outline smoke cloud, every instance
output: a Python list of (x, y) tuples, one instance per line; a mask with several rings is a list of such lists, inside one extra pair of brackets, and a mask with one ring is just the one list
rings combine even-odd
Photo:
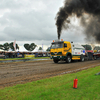
[(58, 39), (60, 39), (61, 33), (63, 28), (66, 28), (67, 30), (69, 23), (70, 25), (70, 20), (68, 19), (74, 15), (75, 16), (77, 16), (77, 18), (80, 18), (80, 25), (84, 27), (85, 29), (85, 33), (87, 37), (88, 38), (92, 38), (90, 37), (96, 38), (94, 39), (98, 42), (100, 42), (100, 0), (65, 0), (64, 2), (64, 6), (59, 9), (59, 11), (56, 16), (56, 22), (58, 37)]

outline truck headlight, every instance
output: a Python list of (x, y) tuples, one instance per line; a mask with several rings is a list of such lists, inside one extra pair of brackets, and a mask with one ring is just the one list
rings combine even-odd
[(62, 58), (62, 56), (59, 57)]

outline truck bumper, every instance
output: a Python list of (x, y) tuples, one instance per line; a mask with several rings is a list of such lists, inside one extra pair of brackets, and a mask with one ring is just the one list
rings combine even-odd
[(66, 57), (64, 56), (52, 56), (49, 58), (54, 59), (64, 60)]

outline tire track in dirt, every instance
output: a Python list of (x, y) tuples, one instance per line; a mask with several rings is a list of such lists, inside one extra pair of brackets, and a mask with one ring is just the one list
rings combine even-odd
[(98, 66), (100, 65), (100, 60), (87, 61), (83, 62), (78, 62), (76, 61), (69, 64), (64, 62), (60, 62), (57, 64), (53, 63), (53, 61), (51, 60), (48, 60), (44, 61), (36, 61), (26, 62), (6, 63), (0, 64), (0, 88), (8, 86), (10, 86), (23, 83), (31, 82), (37, 80), (43, 79), (44, 78), (48, 78), (53, 76), (60, 75), (64, 74), (71, 73), (86, 69), (93, 67)]

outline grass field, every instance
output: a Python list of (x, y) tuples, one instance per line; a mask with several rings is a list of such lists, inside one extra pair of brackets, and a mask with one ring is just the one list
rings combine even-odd
[[(100, 75), (94, 75), (99, 72), (100, 72), (100, 66), (94, 68), (92, 68), (75, 73), (67, 74), (54, 77), (46, 79), (39, 80), (24, 84), (20, 84), (12, 87), (7, 87), (3, 89), (0, 89), (0, 100), (100, 100)], [(73, 88), (73, 81), (76, 76), (77, 76), (78, 82), (78, 88), (76, 89)]]

